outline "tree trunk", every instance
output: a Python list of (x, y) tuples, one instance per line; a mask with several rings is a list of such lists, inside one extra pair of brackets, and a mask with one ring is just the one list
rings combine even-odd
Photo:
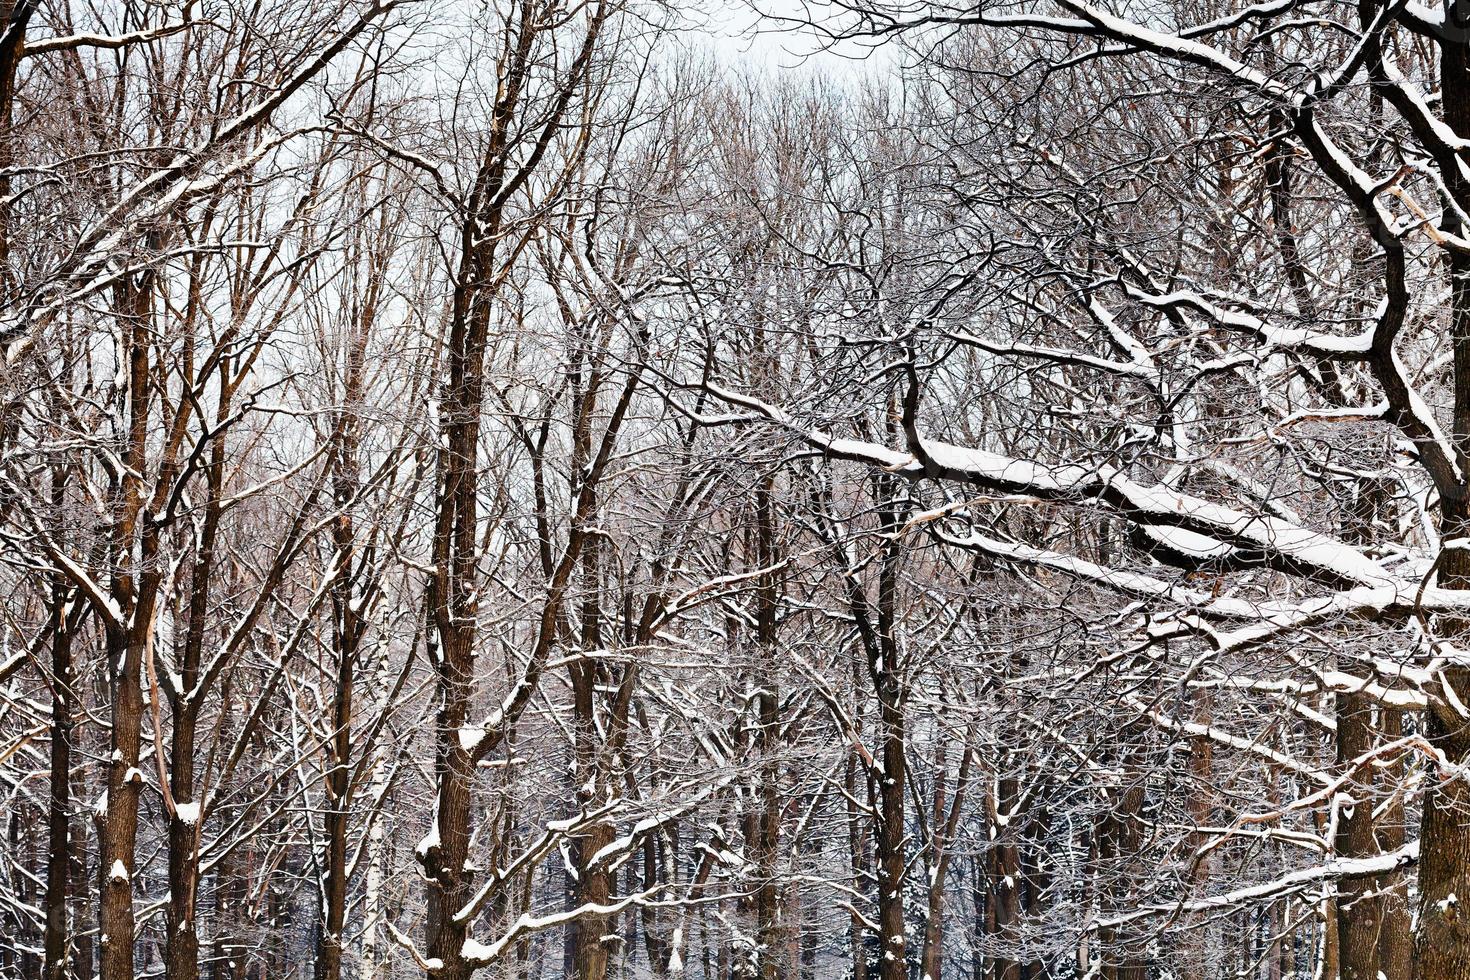
[(199, 804), (196, 800), (194, 747), (197, 724), (195, 702), (185, 693), (176, 705), (170, 755), (170, 791), (177, 811), (168, 818), (169, 901), (166, 917), (166, 939), (165, 960), (169, 980), (197, 980), (199, 974), (198, 957), (199, 949), (196, 916), (199, 869), (198, 865), (200, 821)]
[(163, 573), (157, 567), (159, 533), (149, 514), (143, 514), (143, 480), (148, 468), (148, 439), (150, 422), (152, 278), (146, 275), (114, 292), (128, 377), (126, 459), (128, 474), (124, 477), (110, 544), (117, 566), (113, 574), (112, 607), (98, 610), (107, 621), (105, 646), (111, 698), (111, 739), (105, 807), (99, 826), (102, 854), (99, 869), (100, 980), (137, 980), (134, 965), (135, 924), (133, 898), (139, 801), (143, 779), (139, 764), (143, 710), (142, 678), (145, 655), (150, 657), (155, 600)]
[(934, 767), (934, 783), (929, 852), (927, 856), (928, 876), (926, 919), (920, 963), (921, 977), (927, 980), (941, 980), (944, 952), (944, 910), (947, 874), (951, 856), (948, 846), (957, 828), (968, 787), (969, 773), (974, 754), (967, 743), (956, 777), (952, 799), (947, 799), (946, 741), (941, 741), (936, 751)]
[[(1379, 881), (1373, 878), (1351, 878), (1339, 883), (1336, 902), (1339, 974), (1342, 980), (1377, 980), (1382, 901), (1378, 896)], [(1371, 768), (1367, 768), (1348, 784), (1348, 788), (1341, 794), (1335, 845), (1338, 856), (1344, 858), (1368, 858), (1379, 852), (1373, 822), (1374, 792)], [(1337, 699), (1337, 756), (1339, 768), (1345, 768), (1373, 747), (1372, 702), (1361, 694), (1340, 694)]]
[[(326, 779), (325, 849), (322, 920), (314, 975), (317, 980), (340, 980), (348, 878), (348, 835), (351, 806), (351, 762), (354, 685), (360, 644), (364, 629), (354, 588), (358, 587), (353, 573), (354, 529), (348, 516), (340, 515), (333, 525), (338, 578), (333, 603), (337, 673)], [(338, 500), (345, 500), (356, 493), (355, 481), (338, 477)]]
[[(1470, 784), (1458, 773), (1431, 771), (1427, 780), (1421, 829), (1418, 923), (1414, 943), (1415, 972), (1419, 980), (1470, 980), (1470, 851)], [(1463, 451), (1470, 436), (1470, 256), (1451, 251), (1449, 259), (1455, 403), (1453, 433), (1458, 451)], [(1462, 139), (1470, 135), (1470, 45), (1462, 39), (1470, 18), (1470, 10), (1462, 0), (1447, 4), (1446, 23), (1455, 33), (1454, 38), (1441, 41), (1441, 100), (1446, 124)], [(1449, 704), (1437, 704), (1426, 713), (1425, 726), (1428, 739), (1454, 767), (1470, 763), (1470, 728)], [(1442, 500), (1441, 539), (1449, 541), (1470, 536), (1470, 501), (1463, 485), (1457, 498)], [(1470, 589), (1470, 550), (1455, 548), (1442, 551), (1438, 581), (1447, 589)], [(1470, 694), (1470, 667), (1448, 665), (1440, 676), (1462, 704)], [(1467, 186), (1459, 171), (1445, 171), (1450, 190), (1463, 201)], [(1460, 642), (1470, 629), (1463, 620), (1445, 624), (1442, 631)]]
[(59, 980), (67, 974), (71, 955), (66, 903), (70, 893), (74, 863), (70, 836), (71, 756), (75, 710), (75, 695), (73, 690), (71, 601), (70, 590), (56, 588), (53, 593), (51, 660), (52, 682), (55, 686), (50, 726), (50, 788), (48, 800), (48, 856), (46, 872), (43, 975), (46, 980)]
[(906, 862), (905, 836), (906, 832), (907, 748), (902, 681), (899, 673), (897, 631), (898, 551), (891, 547), (884, 557), (879, 584), (879, 661), (873, 678), (879, 704), (879, 715), (882, 744), (879, 774), (879, 809), (877, 825), (876, 856), (880, 939), (879, 980), (907, 980), (907, 943), (904, 898)]
[[(760, 688), (756, 697), (758, 724), (754, 747), (760, 760), (759, 775), (760, 785), (752, 800), (759, 802), (748, 822), (747, 840), (751, 842), (756, 873), (757, 975), (763, 980), (776, 980), (790, 975), (793, 964), (784, 943), (785, 928), (781, 920), (781, 892), (776, 879), (781, 816), (780, 769), (777, 748), (780, 724), (780, 704), (776, 689), (778, 579), (775, 571), (762, 575), (757, 595), (756, 642), (758, 665), (756, 681)], [(755, 560), (759, 568), (770, 568), (776, 564), (776, 529), (772, 500), (773, 482), (769, 478), (757, 492), (756, 506), (757, 518)]]
[[(1097, 872), (1106, 876), (1097, 883), (1100, 915), (1105, 918), (1127, 912), (1131, 909), (1133, 868), (1142, 840), (1141, 812), (1144, 796), (1142, 782), (1126, 754), (1120, 763), (1120, 785), (1109, 787), (1104, 792), (1105, 809), (1099, 818), (1096, 834)], [(1146, 966), (1131, 948), (1130, 940), (1118, 929), (1106, 926), (1098, 930), (1098, 953), (1101, 965), (1101, 980), (1145, 980)]]
[(889, 690), (880, 709), (883, 715), (883, 748), (879, 798), (880, 806), (877, 833), (877, 875), (880, 939), (879, 977), (883, 980), (907, 980), (907, 949), (903, 894), (905, 882), (905, 823), (906, 755), (905, 730), (901, 707), (897, 706), (896, 680), (885, 676), (883, 683)]
[[(1408, 899), (1409, 877), (1404, 871), (1395, 871), (1381, 877), (1382, 903), (1378, 968), (1387, 980), (1411, 980), (1413, 940), (1410, 905)], [(1399, 759), (1388, 769), (1386, 783), (1394, 794), (1377, 822), (1376, 831), (1381, 852), (1393, 852), (1402, 847), (1407, 839), (1402, 793), (1398, 791), (1407, 775), (1404, 759)], [(1403, 711), (1391, 708), (1380, 708), (1381, 734), (1384, 741), (1391, 742), (1404, 736)]]
[[(848, 753), (844, 779), (850, 864), (854, 890), (862, 894), (871, 878), (868, 866), (867, 826), (858, 802), (857, 777), (860, 767), (856, 751)], [(854, 904), (849, 926), (852, 964), (851, 980), (868, 980), (868, 932)]]
[(100, 980), (136, 980), (133, 945), (135, 934), (132, 881), (136, 869), (135, 847), (142, 776), (138, 766), (143, 707), (141, 681), (142, 649), (118, 629), (110, 629), (106, 648), (109, 664), (113, 666), (111, 759), (108, 769), (105, 814), (101, 822), (101, 859), (99, 869), (100, 915)]
[(353, 688), (358, 632), (356, 618), (350, 599), (339, 607), (338, 673), (333, 716), (333, 733), (330, 744), (326, 791), (328, 808), (325, 817), (325, 858), (323, 890), (323, 918), (315, 967), (315, 980), (339, 980), (341, 974), (348, 871), (347, 841), (350, 806), (349, 789)]

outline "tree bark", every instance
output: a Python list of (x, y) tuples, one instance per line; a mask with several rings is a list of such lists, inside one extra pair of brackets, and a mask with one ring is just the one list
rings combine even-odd
[[(1127, 752), (1120, 761), (1120, 781), (1104, 790), (1104, 810), (1099, 817), (1095, 836), (1097, 852), (1097, 872), (1106, 875), (1098, 884), (1100, 914), (1105, 918), (1126, 912), (1130, 909), (1133, 869), (1142, 841), (1141, 813), (1144, 797), (1142, 782)], [(1101, 964), (1100, 975), (1103, 980), (1146, 980), (1146, 965), (1132, 948), (1128, 937), (1116, 928), (1106, 926), (1098, 930), (1098, 956)]]
[[(1394, 871), (1382, 877), (1379, 886), (1382, 891), (1382, 924), (1380, 932), (1379, 969), (1387, 980), (1411, 980), (1413, 940), (1410, 904), (1408, 898), (1409, 876), (1403, 871)], [(1402, 847), (1407, 839), (1405, 810), (1400, 789), (1407, 774), (1404, 759), (1398, 759), (1388, 768), (1386, 781), (1394, 795), (1385, 807), (1375, 827), (1381, 852), (1393, 852)], [(1380, 708), (1380, 727), (1383, 740), (1391, 743), (1404, 735), (1403, 711), (1391, 708)]]
[[(1427, 780), (1421, 829), (1418, 924), (1414, 942), (1414, 968), (1419, 980), (1470, 980), (1470, 862), (1470, 786), (1460, 773), (1432, 772)], [(1470, 256), (1451, 251), (1449, 258), (1451, 339), (1453, 352), (1455, 450), (1463, 453), (1470, 444)], [(1470, 25), (1470, 6), (1457, 0), (1447, 5), (1446, 22), (1455, 33), (1440, 43), (1442, 104), (1446, 123), (1461, 139), (1470, 136), (1470, 45), (1463, 40), (1465, 28)], [(1470, 761), (1470, 727), (1449, 704), (1437, 704), (1426, 713), (1425, 728), (1428, 739), (1452, 765), (1461, 766)], [(1470, 502), (1463, 484), (1456, 495), (1442, 501), (1441, 538), (1446, 541), (1470, 537)], [(1441, 552), (1439, 583), (1447, 589), (1470, 589), (1470, 550), (1455, 548)], [(1455, 665), (1444, 668), (1441, 677), (1462, 704), (1470, 694), (1470, 667)], [(1447, 171), (1444, 176), (1451, 192), (1464, 201), (1468, 185), (1459, 171)], [(1470, 624), (1462, 620), (1444, 624), (1443, 632), (1459, 643), (1470, 631)]]
[[(1347, 878), (1339, 885), (1336, 898), (1339, 976), (1344, 980), (1377, 980), (1382, 903), (1378, 893), (1380, 882), (1374, 878)], [(1359, 773), (1341, 795), (1335, 844), (1338, 856), (1345, 858), (1368, 858), (1378, 853), (1373, 816), (1375, 801), (1371, 767)], [(1339, 768), (1345, 768), (1373, 747), (1372, 703), (1361, 694), (1342, 694), (1337, 697), (1337, 752)]]
[(45, 980), (58, 980), (67, 975), (72, 954), (67, 909), (76, 861), (71, 841), (71, 757), (76, 707), (73, 672), (72, 639), (75, 626), (75, 598), (71, 590), (58, 584), (52, 591), (51, 670), (54, 694), (50, 724), (50, 783), (48, 799), (48, 831), (42, 973)]
[(907, 939), (904, 906), (907, 767), (907, 738), (903, 685), (896, 632), (897, 628), (900, 554), (893, 531), (900, 524), (896, 510), (885, 516), (885, 528), (894, 536), (886, 546), (879, 574), (878, 658), (871, 665), (878, 702), (882, 744), (879, 774), (879, 816), (876, 833), (878, 898), (881, 954), (879, 960), (879, 980), (907, 980)]

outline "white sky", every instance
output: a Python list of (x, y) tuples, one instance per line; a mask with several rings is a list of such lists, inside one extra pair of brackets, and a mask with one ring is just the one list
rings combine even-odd
[[(745, 2), (720, 3), (716, 0), (707, 7), (710, 43), (721, 59), (733, 65), (743, 64), (771, 69), (803, 69), (820, 73), (835, 79), (892, 71), (895, 63), (893, 46), (882, 46), (876, 49), (852, 43), (843, 44), (831, 50), (821, 50), (821, 42), (812, 32), (800, 30), (797, 26), (763, 19)], [(753, 0), (762, 11), (780, 16), (799, 16), (803, 7), (801, 0)]]

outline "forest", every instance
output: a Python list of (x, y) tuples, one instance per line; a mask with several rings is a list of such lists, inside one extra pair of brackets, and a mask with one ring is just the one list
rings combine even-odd
[(1470, 0), (74, 0), (0, 0), (0, 979), (19, 980), (1470, 980)]

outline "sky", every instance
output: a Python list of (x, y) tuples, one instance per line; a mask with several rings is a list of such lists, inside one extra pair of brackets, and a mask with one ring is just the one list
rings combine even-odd
[[(708, 18), (711, 43), (722, 59), (733, 64), (745, 64), (775, 69), (806, 68), (837, 78), (891, 70), (893, 63), (891, 49), (874, 49), (854, 43), (845, 43), (824, 51), (817, 36), (794, 25), (764, 18), (745, 2), (717, 3), (709, 4)], [(762, 12), (777, 16), (799, 17), (803, 10), (802, 0), (754, 0)]]

